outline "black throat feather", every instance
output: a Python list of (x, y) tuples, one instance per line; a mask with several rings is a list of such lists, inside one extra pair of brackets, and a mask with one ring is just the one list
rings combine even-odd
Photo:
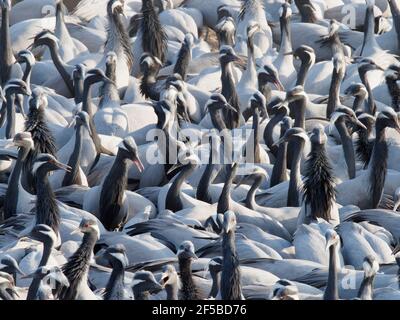
[(56, 234), (58, 234), (60, 222), (60, 218), (59, 209), (56, 200), (55, 196), (48, 180), (48, 172), (44, 172), (39, 168), (37, 172), (36, 179), (36, 189), (37, 193), (36, 208), (36, 224), (45, 224), (51, 227)]
[(97, 241), (97, 232), (94, 230), (92, 230), (84, 234), (82, 242), (80, 246), (76, 252), (71, 256), (66, 264), (62, 268), (63, 273), (67, 278), (69, 282), (70, 286), (67, 288), (63, 288), (59, 296), (60, 300), (75, 300), (77, 297), (79, 288), (81, 281), (86, 280), (84, 276), (86, 275), (88, 270), (90, 261), (94, 246)]
[(355, 141), (356, 149), (357, 159), (363, 163), (363, 168), (365, 169), (367, 168), (370, 161), (374, 144), (374, 142), (369, 140), (368, 137), (369, 137), (369, 133), (368, 132), (364, 130), (360, 130), (358, 133), (359, 138)]
[(154, 56), (160, 59), (160, 61), (164, 62), (166, 57), (167, 41), (167, 37), (160, 22), (157, 14), (154, 7), (152, 0), (143, 0), (142, 11), (143, 17), (141, 21), (142, 37), (142, 43), (143, 51), (151, 53)]
[(372, 153), (370, 173), (369, 181), (370, 181), (370, 189), (371, 208), (377, 208), (382, 197), (387, 171), (388, 147), (387, 143), (385, 139), (385, 129), (380, 126), (377, 121), (376, 128), (376, 137)]
[(127, 183), (128, 167), (128, 159), (124, 159), (122, 155), (119, 152), (109, 173), (105, 179), (101, 191), (99, 206), (99, 213), (100, 219), (106, 229), (110, 231), (114, 230), (117, 228), (121, 228), (126, 221), (126, 216), (120, 216), (120, 211), (123, 204), (122, 202)]
[(303, 199), (306, 205), (306, 209), (309, 206), (311, 213), (309, 214), (313, 219), (322, 218), (328, 221), (331, 219), (331, 208), (332, 204), (335, 200), (336, 195), (335, 184), (335, 180), (332, 173), (332, 169), (328, 159), (324, 145), (316, 144), (314, 143), (309, 157), (306, 162), (306, 167), (305, 178), (303, 184)]

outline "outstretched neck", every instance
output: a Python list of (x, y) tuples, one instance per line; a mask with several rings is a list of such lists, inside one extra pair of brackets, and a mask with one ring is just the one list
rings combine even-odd
[(51, 57), (56, 68), (66, 85), (68, 89), (71, 96), (73, 96), (75, 92), (73, 84), (73, 80), (72, 80), (70, 75), (67, 70), (68, 66), (62, 59), (59, 53), (59, 48), (57, 43), (53, 43), (55, 44), (48, 45)]
[(113, 266), (113, 269), (109, 280), (105, 289), (106, 293), (104, 297), (104, 300), (110, 300), (114, 298), (119, 298), (117, 297), (116, 297), (118, 289), (123, 288), (124, 284), (124, 278), (125, 272), (123, 267), (121, 263), (119, 262), (115, 262)]
[(76, 128), (75, 139), (75, 144), (73, 152), (69, 159), (68, 164), (72, 169), (70, 172), (66, 172), (65, 174), (62, 182), (62, 186), (68, 186), (74, 184), (81, 184), (79, 173), (80, 165), (80, 160), (82, 148), (82, 133), (83, 129), (82, 125), (80, 125)]
[(324, 293), (324, 300), (338, 300), (339, 298), (338, 288), (337, 283), (338, 279), (337, 272), (337, 267), (336, 263), (337, 257), (336, 247), (337, 246), (333, 245), (329, 247), (329, 264), (328, 283)]
[(383, 192), (387, 171), (388, 148), (386, 140), (385, 128), (378, 119), (376, 126), (376, 137), (373, 149), (372, 154), (369, 170), (370, 170), (370, 182), (371, 204), (371, 208), (377, 208), (380, 202)]
[(15, 133), (15, 125), (16, 117), (15, 106), (14, 104), (16, 95), (9, 95), (8, 93), (7, 98), (6, 106), (7, 112), (7, 121), (5, 131), (5, 135), (7, 139), (10, 139), (14, 137)]
[(48, 180), (48, 172), (43, 171), (39, 168), (37, 172), (36, 183), (37, 196), (36, 205), (36, 224), (45, 224), (51, 227), (56, 234), (58, 233), (60, 221), (59, 209), (56, 200), (55, 196)]
[(352, 139), (349, 133), (344, 119), (340, 119), (336, 121), (335, 125), (338, 131), (341, 138), (343, 150), (347, 167), (349, 179), (351, 179), (355, 178), (356, 173), (355, 160), (354, 148)]
[(376, 47), (379, 45), (378, 44), (375, 37), (375, 23), (374, 10), (374, 6), (368, 6), (366, 12), (365, 20), (364, 25), (366, 29), (364, 32), (364, 38), (362, 47), (360, 55), (362, 56), (366, 47)]
[(291, 166), (290, 179), (289, 184), (289, 188), (287, 202), (287, 207), (298, 207), (300, 204), (300, 197), (301, 183), (302, 185), (301, 178), (300, 167), (303, 149), (304, 147), (305, 141), (301, 139), (298, 143), (294, 144), (293, 152), (293, 156)]
[(183, 209), (183, 206), (181, 198), (181, 188), (186, 178), (193, 172), (196, 167), (196, 165), (190, 163), (186, 165), (185, 166), (173, 182), (168, 191), (167, 195), (166, 204), (166, 208), (175, 212)]
[(260, 176), (257, 176), (254, 181), (250, 189), (247, 194), (246, 199), (246, 207), (253, 210), (257, 210), (258, 206), (255, 199), (255, 195), (257, 190), (261, 184), (263, 180), (264, 179)]

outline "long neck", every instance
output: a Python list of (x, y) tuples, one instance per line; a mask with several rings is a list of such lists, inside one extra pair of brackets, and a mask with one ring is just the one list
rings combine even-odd
[(179, 259), (179, 266), (181, 282), (182, 286), (181, 291), (181, 300), (195, 300), (197, 295), (196, 291), (196, 287), (192, 276), (191, 263), (191, 259)]
[(77, 104), (81, 103), (83, 99), (84, 89), (84, 79), (82, 77), (78, 77), (73, 80), (74, 91), (74, 100), (75, 104)]
[(324, 293), (324, 300), (338, 300), (339, 296), (337, 282), (338, 281), (337, 270), (336, 262), (337, 258), (336, 246), (334, 245), (333, 245), (329, 247), (329, 266), (328, 283)]
[(82, 125), (78, 125), (76, 129), (75, 138), (75, 144), (73, 152), (70, 157), (68, 163), (68, 165), (73, 169), (69, 172), (66, 172), (63, 179), (62, 184), (62, 186), (68, 186), (74, 184), (81, 184), (81, 181), (79, 181), (79, 176), (80, 160), (82, 148), (82, 133), (83, 129)]
[(376, 125), (376, 137), (372, 153), (369, 170), (370, 170), (370, 190), (372, 202), (371, 204), (371, 208), (377, 208), (383, 193), (383, 190), (387, 172), (388, 147), (386, 140), (385, 126), (381, 122), (378, 118)]
[(346, 163), (348, 172), (349, 179), (351, 179), (355, 178), (356, 171), (355, 164), (355, 158), (353, 142), (351, 137), (349, 133), (344, 119), (340, 119), (336, 121), (335, 125), (338, 131), (341, 138), (342, 145)]
[(88, 112), (89, 118), (90, 130), (92, 134), (91, 135), (97, 153), (109, 153), (108, 151), (103, 148), (101, 144), (100, 137), (98, 136), (96, 128), (93, 121), (93, 107), (92, 102), (91, 93), (93, 82), (86, 79), (84, 82), (84, 87), (82, 105), (82, 111)]
[(7, 96), (7, 105), (6, 103), (7, 111), (7, 121), (6, 125), (5, 134), (6, 138), (9, 139), (13, 138), (15, 134), (15, 108), (14, 104), (16, 95), (14, 93), (13, 95), (9, 94)]
[(373, 292), (373, 284), (375, 276), (376, 275), (368, 276), (364, 275), (363, 281), (361, 283), (358, 293), (358, 298), (360, 298), (362, 300), (372, 300)]
[(293, 152), (293, 156), (291, 164), (291, 168), (287, 204), (288, 207), (298, 207), (300, 204), (300, 199), (299, 194), (301, 187), (301, 178), (300, 167), (303, 149), (305, 142), (301, 139), (294, 145)]
[(27, 62), (25, 68), (24, 73), (22, 79), (26, 84), (29, 89), (30, 87), (30, 83), (32, 70), (32, 66), (31, 63)]
[(222, 85), (222, 90), (221, 92), (228, 102), (233, 107), (238, 111), (234, 112), (229, 110), (224, 110), (224, 115), (226, 124), (229, 129), (237, 128), (239, 124), (239, 113), (240, 115), (239, 99), (237, 93), (235, 84), (233, 78), (232, 67), (232, 63), (223, 63), (221, 67), (222, 67), (221, 79)]
[(391, 106), (397, 113), (399, 110), (399, 102), (400, 94), (399, 89), (396, 82), (397, 82), (397, 80), (391, 77), (386, 77), (386, 81), (387, 87), (392, 99), (391, 102)]
[(56, 234), (58, 233), (60, 221), (59, 209), (56, 200), (55, 196), (48, 180), (48, 172), (44, 171), (39, 168), (37, 172), (36, 183), (37, 196), (36, 205), (36, 224), (45, 224), (51, 227)]
[(57, 3), (56, 14), (56, 22), (55, 33), (61, 41), (62, 41), (63, 45), (73, 45), (73, 42), (70, 35), (68, 30), (65, 24), (64, 14), (63, 12), (64, 6), (62, 2)]
[(372, 115), (374, 115), (376, 111), (376, 106), (374, 100), (373, 93), (371, 87), (367, 78), (367, 73), (365, 72), (359, 72), (359, 75), (362, 81), (368, 92), (368, 104), (367, 102), (368, 108), (368, 112)]
[(294, 118), (294, 122), (293, 127), (299, 127), (305, 129), (305, 115), (306, 105), (307, 100), (305, 96), (304, 96), (299, 99), (289, 104), (289, 107)]
[(107, 65), (106, 70), (106, 76), (114, 82), (115, 83), (104, 83), (101, 89), (101, 98), (99, 103), (99, 107), (100, 109), (106, 106), (110, 103), (115, 102), (119, 103), (120, 101), (118, 90), (115, 84), (116, 80), (115, 67), (117, 66), (113, 65)]
[(335, 110), (338, 105), (340, 105), (340, 95), (339, 97), (340, 89), (340, 84), (342, 80), (342, 77), (340, 72), (335, 69), (334, 70), (332, 76), (332, 78), (329, 91), (329, 96), (327, 106), (327, 118), (329, 119), (331, 115)]
[(378, 46), (375, 36), (375, 26), (374, 7), (372, 6), (368, 6), (366, 12), (365, 20), (364, 25), (365, 29), (364, 34), (364, 38), (362, 47), (360, 55), (362, 56), (365, 48), (367, 46)]
[[(272, 187), (282, 182), (287, 180), (286, 167), (287, 169), (287, 142), (284, 142), (279, 145), (278, 150), (276, 157), (276, 161), (273, 167), (270, 183), (270, 187)], [(281, 128), (281, 133), (280, 138), (284, 135), (286, 130), (282, 129)]]
[(91, 96), (93, 82), (88, 79), (87, 78), (84, 82), (83, 92), (82, 107), (82, 111), (86, 111), (91, 118), (93, 115), (92, 94)]
[(221, 285), (221, 298), (224, 300), (241, 300), (242, 298), (241, 283), (240, 285), (241, 278), (239, 266), (239, 259), (237, 255), (235, 241), (235, 235), (233, 230), (228, 233), (224, 233), (222, 242), (223, 258), (222, 264)]
[(20, 184), (19, 184), (23, 162), (22, 157), (26, 151), (22, 147), (18, 153), (18, 157), (8, 182), (8, 186), (5, 197), (4, 202), (4, 218), (7, 219), (12, 216), (16, 214), (19, 195), (19, 188)]
[(178, 284), (176, 283), (172, 284), (169, 284), (165, 286), (166, 294), (167, 292), (167, 300), (178, 300), (178, 290), (179, 292)]
[[(254, 59), (254, 51), (253, 36), (252, 36), (248, 38), (247, 48), (248, 46), (248, 57), (246, 70), (244, 74), (242, 75), (244, 76), (243, 81), (245, 81), (245, 83), (252, 84), (257, 84), (257, 74), (256, 67)], [(242, 77), (240, 81), (241, 83), (242, 81)]]
[(255, 195), (257, 190), (261, 184), (263, 180), (261, 176), (257, 176), (254, 180), (253, 184), (252, 185), (247, 194), (246, 199), (246, 207), (253, 210), (257, 210), (258, 205), (257, 204), (255, 199)]
[(211, 146), (210, 152), (209, 161), (199, 182), (196, 193), (196, 199), (212, 204), (212, 200), (211, 196), (209, 192), (209, 186), (213, 181), (220, 171), (221, 167), (218, 162), (214, 163), (214, 159), (218, 160), (218, 151)]
[(2, 44), (0, 52), (0, 71), (1, 83), (3, 87), (10, 78), (11, 72), (11, 67), (14, 61), (12, 50), (10, 33), (9, 26), (9, 11), (6, 7), (2, 9), (1, 33), (1, 40)]
[(305, 85), (305, 81), (308, 73), (313, 64), (312, 63), (310, 60), (307, 59), (302, 61), (299, 72), (298, 71), (297, 77), (296, 86), (300, 85), (303, 86)]
[(222, 214), (228, 210), (229, 210), (230, 206), (230, 198), (231, 200), (230, 192), (232, 185), (234, 177), (234, 171), (229, 163), (225, 166), (228, 174), (226, 178), (226, 181), (224, 185), (218, 201), (217, 212)]
[(68, 261), (63, 267), (63, 271), (69, 282), (70, 286), (62, 291), (60, 298), (62, 300), (76, 300), (77, 297), (82, 286), (87, 280), (88, 273), (90, 261), (93, 253), (93, 249), (96, 243), (98, 238), (98, 233), (92, 230), (84, 234), (81, 245), (75, 253), (70, 257)]
[(260, 163), (261, 161), (260, 148), (258, 135), (259, 129), (259, 113), (258, 108), (255, 108), (253, 112), (253, 116), (252, 133), (250, 134), (248, 139), (246, 143), (246, 162), (255, 163)]
[(183, 209), (183, 207), (181, 199), (181, 188), (188, 175), (189, 177), (196, 167), (196, 166), (190, 163), (186, 165), (185, 165), (177, 177), (173, 182), (171, 186), (168, 191), (167, 195), (166, 204), (166, 208), (175, 212)]
[(280, 17), (281, 38), (281, 45), (279, 53), (280, 55), (284, 55), (288, 58), (293, 59), (293, 55), (287, 55), (287, 54), (292, 52), (291, 35), (290, 22), (290, 18), (282, 17)]
[[(38, 292), (42, 279), (43, 278), (34, 278), (31, 283), (29, 287), (27, 296), (27, 300), (36, 300), (37, 298)], [(42, 267), (47, 265), (49, 259), (54, 245), (53, 241), (51, 241), (47, 243), (44, 243), (43, 247), (43, 251), (41, 260), (39, 263), (38, 268)]]
[(124, 273), (125, 275), (124, 269), (121, 263), (116, 261), (113, 265), (113, 269), (105, 290), (106, 292), (104, 298), (104, 300), (115, 300), (123, 297), (119, 297), (119, 293), (123, 290), (124, 284)]
[(59, 49), (57, 44), (50, 44), (52, 45), (48, 45), (51, 57), (55, 66), (66, 85), (68, 89), (71, 96), (73, 96), (75, 92), (73, 85), (73, 80), (72, 82), (71, 76), (67, 70), (68, 69), (68, 65), (63, 61), (59, 53)]
[(220, 290), (221, 274), (221, 272), (213, 272), (215, 273), (211, 273), (212, 283), (212, 285), (209, 296), (211, 298), (216, 298)]
[(220, 131), (226, 129), (227, 127), (224, 120), (223, 115), (223, 111), (219, 110), (212, 110), (214, 111), (210, 111), (210, 117), (214, 127)]
[(192, 58), (191, 48), (186, 45), (188, 44), (184, 43), (180, 49), (176, 63), (175, 63), (173, 72), (174, 74), (176, 73), (180, 75), (184, 81), (185, 81), (189, 64)]
[(118, 152), (112, 167), (109, 173), (104, 180), (100, 196), (100, 219), (107, 230), (114, 230), (121, 227), (120, 223), (124, 222), (119, 215), (123, 202), (125, 191), (127, 185), (128, 169), (129, 167), (127, 159)]
[(277, 113), (270, 119), (265, 128), (263, 136), (266, 144), (271, 152), (275, 155), (277, 154), (278, 148), (274, 143), (273, 136), (273, 132), (276, 125), (282, 120), (285, 115), (284, 113)]

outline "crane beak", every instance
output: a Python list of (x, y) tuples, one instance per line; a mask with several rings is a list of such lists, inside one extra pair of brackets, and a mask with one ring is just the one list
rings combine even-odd
[(143, 172), (144, 171), (144, 167), (141, 161), (138, 156), (134, 155), (136, 156), (133, 156), (132, 160), (136, 167), (138, 168), (139, 172)]
[(104, 82), (108, 84), (111, 84), (116, 85), (116, 83), (112, 80), (109, 78), (105, 76), (103, 79)]
[(72, 235), (81, 233), (81, 229), (79, 227), (75, 229), (69, 234)]
[[(367, 128), (361, 121), (357, 119), (356, 124), (358, 126), (365, 130), (367, 130)], [(395, 129), (398, 131), (400, 130), (400, 127), (399, 129)]]
[(392, 254), (395, 255), (399, 252), (400, 252), (400, 242), (399, 245), (398, 243), (394, 249), (393, 248)]
[(31, 96), (32, 94), (32, 92), (30, 88), (27, 88), (24, 93), (26, 96)]
[(189, 258), (190, 257), (193, 259), (197, 260), (198, 258), (198, 257), (194, 252), (190, 251), (188, 251)]
[(73, 169), (71, 167), (56, 160), (56, 161), (53, 162), (54, 165), (59, 169), (63, 170), (67, 172), (69, 172)]
[(272, 146), (275, 147), (273, 146), (278, 146), (282, 143), (286, 142), (287, 141), (285, 137), (283, 137), (278, 140), (279, 141), (274, 142)]
[(280, 91), (285, 91), (285, 89), (283, 85), (279, 79), (277, 79), (273, 82), (274, 84), (278, 89)]
[(22, 277), (21, 275), (21, 279), (32, 278), (35, 276), (35, 272), (32, 273), (23, 275)]
[(175, 163), (177, 164), (173, 164), (171, 168), (168, 170), (167, 174), (170, 174), (174, 171), (182, 167), (184, 165), (180, 163)]
[(226, 103), (225, 106), (227, 109), (232, 111), (236, 113), (237, 113), (237, 110), (232, 106), (228, 103)]

